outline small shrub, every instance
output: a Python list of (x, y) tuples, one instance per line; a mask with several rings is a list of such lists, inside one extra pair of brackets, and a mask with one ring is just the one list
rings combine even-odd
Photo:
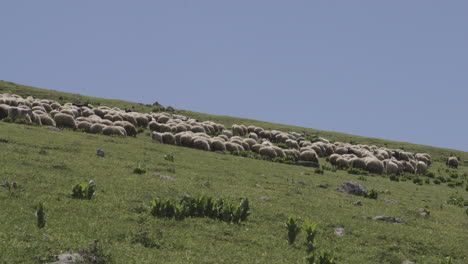
[(133, 171), (133, 173), (138, 174), (142, 174), (146, 173), (146, 170), (143, 166), (142, 168), (139, 164), (139, 166), (135, 167)]
[(442, 182), (438, 179), (434, 179), (433, 182), (435, 184), (440, 185), (441, 183)]
[(71, 193), (71, 197), (73, 198), (80, 199), (85, 199), (89, 200), (95, 195), (96, 187), (95, 183), (92, 180), (87, 183), (76, 184), (73, 188)]
[(430, 178), (435, 178), (435, 176), (434, 172), (430, 171), (429, 171), (424, 175)]
[(337, 170), (335, 167), (331, 166), (324, 165), (322, 166), (323, 170), (334, 172), (338, 171)]
[(145, 230), (135, 233), (131, 241), (134, 244), (140, 244), (147, 248), (159, 248), (160, 246), (153, 242), (149, 235), (149, 232)]
[(334, 258), (334, 254), (332, 251), (326, 250), (321, 250), (318, 255), (317, 258), (317, 264), (334, 264), (335, 262)]
[(289, 149), (289, 146), (285, 143), (276, 143), (275, 145), (283, 149)]
[(273, 162), (277, 162), (281, 163), (288, 164), (292, 165), (296, 163), (297, 160), (292, 156), (287, 155), (284, 157), (277, 157), (272, 159)]
[(413, 179), (413, 182), (414, 184), (423, 185), (423, 180), (421, 178), (417, 177)]
[(468, 200), (464, 200), (464, 198), (463, 197), (458, 195), (458, 191), (457, 193), (452, 193), (447, 201), (447, 204), (450, 204), (455, 205), (461, 207), (468, 206)]
[(361, 175), (358, 177), (358, 180), (365, 181), (367, 181), (367, 178)]
[(314, 169), (314, 173), (317, 174), (324, 174), (324, 170), (323, 167), (318, 168)]
[(451, 178), (456, 179), (460, 176), (455, 172), (452, 172), (450, 175)]
[(391, 174), (389, 178), (392, 182), (393, 181), (399, 182), (400, 180), (399, 176), (395, 175), (396, 174)]
[(452, 257), (449, 256), (447, 257), (441, 261), (441, 264), (452, 264), (454, 263)]
[(370, 172), (361, 169), (355, 168), (348, 168), (347, 170), (348, 174), (361, 175), (368, 175), (369, 173)]
[(306, 237), (306, 241), (307, 251), (308, 253), (312, 252), (315, 248), (316, 241), (316, 237), (318, 233), (318, 231), (317, 227), (318, 223), (315, 222), (313, 223), (308, 222), (310, 221), (306, 221), (305, 226), (303, 229), (303, 231)]
[(164, 159), (167, 161), (174, 162), (174, 154), (170, 153), (165, 155), (164, 154)]
[(425, 184), (430, 184), (430, 179), (425, 179)]
[(296, 238), (300, 231), (297, 221), (294, 217), (291, 216), (287, 221), (285, 224), (287, 228), (288, 234), (288, 240), (289, 244), (293, 244), (295, 242)]
[(14, 122), (13, 121), (10, 117), (7, 117), (3, 119), (3, 122), (10, 123)]
[(436, 178), (439, 182), (443, 183), (447, 182), (446, 178), (445, 178), (442, 176), (437, 176)]
[(145, 129), (142, 127), (138, 127), (137, 130), (137, 134), (140, 134), (145, 132)]
[(378, 192), (376, 190), (372, 189), (368, 191), (364, 196), (365, 198), (376, 199), (378, 198)]
[(84, 249), (80, 250), (80, 256), (81, 254), (84, 260), (84, 263), (101, 264), (112, 263), (112, 259), (111, 255), (109, 251), (103, 249), (103, 248), (98, 241), (99, 240), (94, 240), (94, 242), (93, 243), (89, 245), (89, 249)]
[(37, 221), (37, 226), (40, 228), (44, 228), (46, 223), (45, 217), (45, 213), (43, 203), (39, 203), (37, 207), (36, 213)]

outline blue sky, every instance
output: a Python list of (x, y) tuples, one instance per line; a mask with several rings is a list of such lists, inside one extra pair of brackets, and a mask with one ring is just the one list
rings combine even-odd
[(155, 101), (178, 108), (214, 114), (236, 116), (326, 130), (456, 149), (468, 151), (468, 15), (468, 0), (437, 1), (424, 0), (400, 1), (178, 1), (97, 1), (91, 0), (69, 1), (16, 1), (1, 1), (0, 32), (0, 79), (40, 87), (94, 96), (150, 103)]

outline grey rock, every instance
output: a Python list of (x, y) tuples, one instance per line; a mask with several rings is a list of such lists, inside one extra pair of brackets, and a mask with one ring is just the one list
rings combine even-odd
[(407, 222), (407, 219), (401, 218), (397, 218), (389, 216), (380, 216), (370, 217), (366, 216), (363, 218), (367, 219), (379, 221), (381, 221), (393, 223), (403, 223)]
[(430, 213), (428, 213), (425, 209), (421, 208), (418, 210), (418, 214), (423, 217), (426, 218), (430, 218)]
[(177, 179), (173, 177), (160, 174), (155, 174), (152, 176), (156, 176), (160, 178), (161, 179), (170, 181), (174, 181)]
[(359, 196), (363, 196), (367, 193), (367, 189), (361, 184), (356, 182), (346, 182), (341, 185), (342, 186), (337, 187), (337, 189), (338, 191), (350, 194)]
[(387, 203), (398, 204), (400, 203), (400, 201), (392, 199), (384, 198), (379, 198), (379, 200), (380, 200)]
[(97, 156), (101, 157), (105, 157), (105, 153), (102, 149), (98, 149), (96, 153)]
[(255, 185), (256, 188), (264, 189), (266, 188), (258, 184)]
[(66, 254), (61, 254), (57, 256), (56, 257), (57, 260), (58, 261), (49, 263), (50, 264), (68, 264), (80, 262), (84, 261), (83, 257), (80, 254), (76, 253), (64, 253)]
[(340, 237), (345, 235), (345, 229), (343, 228), (335, 228), (334, 231), (335, 235), (340, 236)]
[(50, 126), (47, 127), (47, 128), (52, 131), (57, 132), (62, 132), (62, 130), (56, 127)]
[(266, 202), (270, 201), (270, 198), (265, 196), (263, 196), (258, 199), (262, 202)]
[(321, 184), (316, 187), (327, 189), (329, 188), (329, 185), (327, 184)]

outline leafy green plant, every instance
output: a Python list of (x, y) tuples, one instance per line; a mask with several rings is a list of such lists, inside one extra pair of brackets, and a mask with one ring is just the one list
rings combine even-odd
[(38, 204), (36, 212), (37, 222), (37, 226), (40, 228), (44, 228), (46, 224), (45, 215), (44, 207), (42, 202)]
[(311, 223), (310, 221), (306, 220), (305, 225), (305, 226), (303, 229), (303, 233), (304, 233), (306, 237), (306, 241), (307, 251), (309, 253), (315, 249), (316, 239), (318, 232), (317, 225), (319, 224), (316, 222)]
[(376, 199), (378, 198), (378, 192), (376, 190), (372, 189), (368, 191), (364, 196), (365, 198)]
[(353, 167), (349, 168), (348, 167), (347, 172), (348, 174), (361, 175), (368, 175), (369, 173), (370, 172), (361, 169), (355, 168), (351, 168)]
[(94, 242), (90, 244), (88, 249), (84, 249), (80, 250), (80, 254), (81, 254), (84, 260), (84, 263), (97, 264), (103, 264), (112, 263), (112, 257), (109, 251), (108, 250), (104, 250), (102, 246), (99, 242), (98, 240), (94, 240)]
[(295, 242), (296, 238), (300, 231), (300, 228), (297, 221), (295, 217), (290, 216), (285, 224), (287, 228), (288, 234), (288, 240), (289, 244), (293, 244)]
[(399, 182), (400, 180), (399, 176), (395, 175), (396, 174), (391, 174), (389, 178), (392, 182), (393, 181)]
[(159, 248), (160, 246), (153, 241), (149, 235), (149, 231), (145, 230), (143, 230), (133, 235), (131, 242), (134, 244), (140, 244), (147, 248)]
[(458, 192), (450, 195), (449, 199), (447, 200), (447, 204), (450, 204), (455, 205), (461, 207), (468, 206), (468, 200), (465, 200), (462, 196), (458, 195)]
[(452, 257), (449, 256), (447, 257), (441, 261), (441, 264), (452, 264), (454, 263)]
[(413, 179), (413, 182), (414, 184), (423, 185), (423, 180), (421, 178), (417, 177)]
[(164, 159), (167, 161), (174, 162), (174, 154), (170, 153), (165, 155), (164, 154)]
[(315, 264), (334, 264), (335, 262), (334, 254), (332, 251), (328, 250), (321, 250), (317, 255)]
[(322, 165), (320, 168), (315, 168), (314, 171), (315, 174), (324, 174), (324, 170)]
[(138, 165), (138, 166), (134, 168), (133, 173), (138, 174), (142, 174), (146, 173), (146, 169), (140, 165)]
[(94, 196), (96, 191), (96, 187), (95, 183), (92, 180), (87, 183), (85, 182), (80, 184), (76, 184), (72, 189), (71, 196), (72, 198), (81, 199), (85, 199), (89, 200), (93, 198)]

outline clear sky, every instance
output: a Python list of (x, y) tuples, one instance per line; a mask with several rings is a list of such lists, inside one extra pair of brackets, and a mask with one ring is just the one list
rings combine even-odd
[(100, 97), (122, 99), (144, 103), (158, 102), (177, 108), (214, 114), (235, 116), (326, 130), (456, 149), (468, 151), (468, 0), (434, 1), (429, 0), (355, 1), (275, 1), (271, 0), (225, 1), (152, 1), (82, 0), (78, 1), (48, 0), (34, 1), (12, 0), (0, 2), (0, 79), (39, 87)]

